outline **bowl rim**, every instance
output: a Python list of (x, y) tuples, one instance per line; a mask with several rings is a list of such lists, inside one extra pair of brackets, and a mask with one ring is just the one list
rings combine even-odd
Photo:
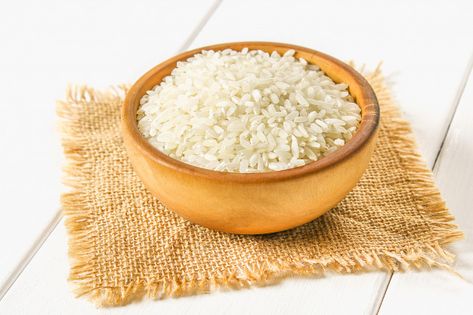
[[(380, 116), (380, 110), (376, 96), (371, 86), (363, 76), (347, 64), (327, 54), (305, 47), (285, 43), (252, 41), (231, 42), (205, 46), (180, 53), (155, 66), (138, 79), (127, 92), (121, 113), (122, 132), (130, 136), (139, 151), (150, 159), (166, 168), (170, 168), (178, 172), (186, 173), (190, 175), (232, 182), (244, 182), (281, 181), (290, 178), (303, 176), (327, 169), (344, 160), (362, 148), (375, 134), (379, 124)], [(143, 137), (139, 131), (136, 116), (137, 105), (134, 111), (134, 105), (141, 100), (142, 95), (138, 95), (139, 91), (147, 81), (157, 73), (170, 65), (186, 59), (204, 50), (223, 50), (228, 48), (235, 49), (246, 47), (253, 49), (275, 48), (283, 50), (295, 49), (297, 55), (298, 51), (313, 54), (329, 63), (334, 64), (341, 69), (353, 79), (360, 88), (363, 106), (359, 105), (362, 109), (361, 122), (358, 129), (350, 140), (336, 151), (316, 161), (297, 167), (279, 171), (273, 171), (246, 173), (216, 171), (192, 165), (171, 157), (160, 151), (149, 143), (147, 139)]]

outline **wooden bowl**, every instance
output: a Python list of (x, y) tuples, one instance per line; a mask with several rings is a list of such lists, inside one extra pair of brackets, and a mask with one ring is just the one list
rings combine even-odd
[[(134, 169), (150, 192), (169, 208), (190, 221), (212, 229), (226, 232), (244, 234), (258, 234), (276, 232), (292, 228), (308, 222), (320, 216), (340, 202), (344, 197), (356, 184), (367, 167), (374, 148), (380, 113), (376, 97), (371, 87), (363, 77), (348, 65), (326, 54), (306, 48), (288, 44), (265, 42), (238, 42), (220, 44), (204, 47), (182, 53), (158, 65), (146, 73), (132, 86), (127, 95), (122, 110), (122, 125), (124, 142)], [(156, 85), (175, 68), (176, 62), (185, 60), (202, 50), (222, 50), (228, 48), (240, 50), (246, 47), (271, 52), (275, 50), (281, 54), (290, 49), (294, 49), (297, 57), (303, 57), (309, 62), (317, 65), (336, 82), (346, 82), (349, 86), (349, 91), (362, 110), (362, 119), (359, 128), (352, 138), (340, 149), (319, 160), (299, 167), (286, 170), (261, 173), (234, 173), (213, 171), (193, 166), (172, 158), (154, 148), (140, 133), (137, 127), (136, 114), (140, 100), (145, 93)]]

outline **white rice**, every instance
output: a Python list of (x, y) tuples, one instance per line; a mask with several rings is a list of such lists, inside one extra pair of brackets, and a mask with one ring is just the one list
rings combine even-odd
[(143, 97), (137, 114), (138, 126), (141, 133), (156, 148), (171, 157), (193, 165), (213, 170), (233, 172), (255, 172), (276, 171), (297, 167), (319, 159), (335, 151), (346, 143), (354, 134), (361, 119), (359, 107), (348, 93), (346, 83), (336, 84), (315, 65), (311, 65), (304, 59), (295, 59), (293, 49), (281, 56), (276, 52), (270, 53), (245, 48), (241, 51), (228, 50), (220, 51), (203, 51), (184, 62), (178, 62), (172, 73)]

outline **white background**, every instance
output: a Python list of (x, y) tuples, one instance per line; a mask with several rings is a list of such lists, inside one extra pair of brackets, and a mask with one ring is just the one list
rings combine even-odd
[[(0, 314), (146, 314), (150, 313), (229, 314), (286, 314), (290, 313), (345, 314), (445, 314), (473, 314), (473, 132), (473, 74), (473, 1), (381, 1), (377, 0), (347, 1), (252, 1), (248, 0), (154, 1), (91, 1), (20, 0), (0, 2), (0, 300)], [(463, 279), (443, 271), (396, 273), (375, 272), (355, 275), (332, 275), (319, 279), (291, 279), (275, 286), (160, 301), (146, 301), (120, 308), (97, 309), (85, 299), (75, 299), (66, 280), (68, 275), (67, 240), (59, 210), (62, 158), (55, 113), (55, 100), (63, 98), (67, 83), (87, 84), (102, 88), (112, 84), (133, 82), (145, 71), (179, 51), (208, 44), (240, 40), (263, 40), (293, 43), (323, 51), (344, 60), (353, 59), (372, 68), (382, 61), (396, 97), (406, 118), (412, 123), (420, 149), (428, 165), (432, 167), (443, 196), (467, 238), (450, 248), (459, 256), (456, 267)]]

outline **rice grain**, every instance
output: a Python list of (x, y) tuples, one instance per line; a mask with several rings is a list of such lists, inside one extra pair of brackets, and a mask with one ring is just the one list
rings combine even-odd
[(185, 61), (179, 62), (170, 75), (142, 97), (137, 115), (138, 127), (143, 136), (156, 148), (171, 157), (196, 166), (219, 171), (234, 172), (254, 172), (277, 171), (300, 166), (319, 159), (335, 151), (349, 141), (357, 129), (361, 118), (361, 111), (348, 92), (346, 83), (334, 83), (318, 66), (309, 64), (306, 60), (294, 57), (295, 51), (290, 49), (282, 56), (276, 52), (269, 53), (245, 48), (241, 52), (228, 49), (221, 51), (203, 51)]

